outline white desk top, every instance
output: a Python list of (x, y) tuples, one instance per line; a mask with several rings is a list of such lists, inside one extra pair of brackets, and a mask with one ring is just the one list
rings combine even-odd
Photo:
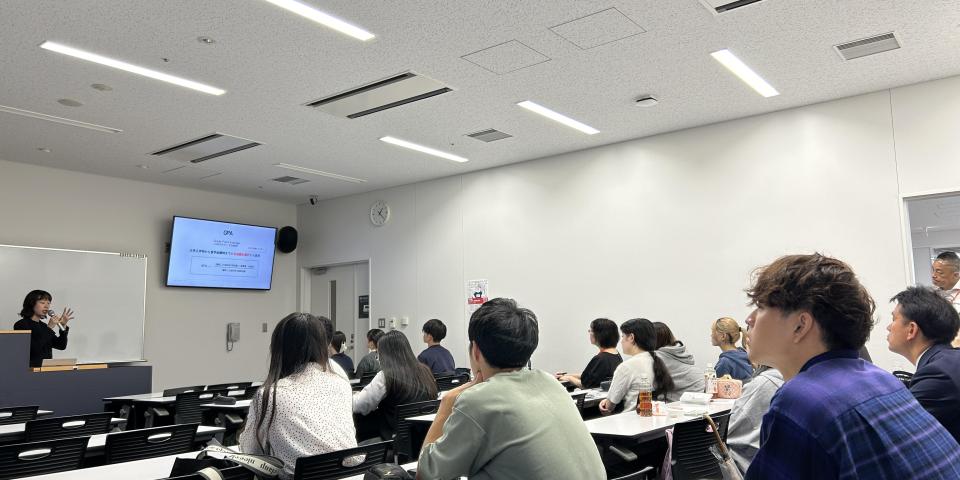
[[(661, 416), (644, 417), (631, 410), (622, 413), (585, 421), (588, 430), (592, 435), (633, 439), (649, 435), (658, 435), (672, 425), (685, 421), (698, 419), (700, 416), (683, 416), (678, 419), (670, 419), (667, 415)], [(732, 408), (734, 400), (713, 400), (706, 409), (711, 415), (728, 411)]]
[(207, 404), (202, 404), (201, 407), (205, 408), (223, 410), (239, 410), (244, 411), (249, 409), (252, 400), (239, 400), (234, 404), (217, 404), (213, 403)]
[[(129, 401), (137, 403), (174, 403), (177, 397), (173, 396), (163, 396), (163, 392), (153, 392), (149, 393), (103, 398), (103, 401)], [(250, 388), (257, 388), (262, 385), (262, 382), (253, 382)]]
[[(21, 434), (25, 431), (25, 423), (16, 423), (14, 424), (0, 425), (0, 438), (15, 436)], [(126, 423), (128, 419), (122, 418), (111, 418), (111, 426), (115, 426), (121, 424)]]

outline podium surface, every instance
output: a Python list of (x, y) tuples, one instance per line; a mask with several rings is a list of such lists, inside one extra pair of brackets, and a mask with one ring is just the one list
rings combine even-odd
[(0, 335), (0, 406), (27, 405), (38, 405), (43, 409), (55, 411), (58, 416), (103, 412), (102, 398), (142, 393), (151, 391), (152, 367), (144, 365), (130, 366), (110, 366), (106, 368), (86, 368), (51, 371), (33, 371), (29, 365), (30, 331), (1, 330)]

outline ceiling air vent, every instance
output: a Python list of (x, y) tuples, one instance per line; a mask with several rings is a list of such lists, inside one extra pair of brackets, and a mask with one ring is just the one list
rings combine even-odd
[(439, 95), (452, 91), (450, 87), (430, 78), (411, 72), (407, 72), (398, 75), (305, 104), (333, 115), (353, 119)]
[(309, 182), (309, 180), (304, 179), (296, 177), (288, 176), (280, 176), (282, 177), (273, 178), (272, 180), (280, 183), (284, 183), (290, 185), (296, 185)]
[(700, 0), (700, 3), (713, 13), (716, 14), (720, 14), (728, 12), (762, 1), (763, 0), (738, 0), (734, 1), (728, 0)]
[(466, 136), (482, 141), (487, 143), (512, 137), (512, 135), (493, 129), (484, 130), (468, 134)]
[(200, 138), (176, 145), (151, 153), (151, 155), (161, 156), (182, 162), (197, 164), (221, 156), (261, 145), (257, 142), (220, 133), (215, 133)]
[(854, 59), (897, 49), (901, 47), (893, 32), (882, 34), (842, 44), (835, 45), (835, 49), (843, 59), (848, 61)]

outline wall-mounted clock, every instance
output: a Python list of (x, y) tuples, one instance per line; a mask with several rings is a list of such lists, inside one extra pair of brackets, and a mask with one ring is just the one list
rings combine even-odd
[(384, 225), (389, 221), (391, 212), (388, 204), (382, 200), (378, 200), (370, 207), (369, 216), (371, 222), (376, 226), (380, 226)]

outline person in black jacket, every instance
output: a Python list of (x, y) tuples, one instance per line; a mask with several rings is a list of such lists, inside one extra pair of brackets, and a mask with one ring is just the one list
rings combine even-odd
[(73, 311), (66, 307), (59, 316), (49, 308), (52, 298), (51, 294), (42, 290), (34, 290), (26, 295), (20, 315), (21, 319), (14, 323), (14, 330), (27, 330), (31, 332), (31, 343), (29, 363), (31, 367), (40, 367), (44, 359), (52, 358), (52, 349), (66, 350), (69, 328), (67, 324), (73, 317)]
[(604, 318), (597, 318), (591, 322), (588, 333), (591, 344), (599, 348), (599, 352), (592, 358), (581, 374), (568, 374), (561, 372), (555, 374), (556, 378), (562, 382), (569, 382), (578, 388), (588, 389), (600, 387), (601, 382), (611, 379), (615, 370), (622, 362), (622, 358), (616, 347), (620, 339), (618, 326), (611, 320)]
[(960, 411), (957, 407), (960, 402), (960, 351), (951, 347), (951, 343), (960, 328), (960, 317), (949, 301), (931, 288), (915, 286), (899, 293), (890, 300), (898, 302), (893, 311), (892, 320), (887, 329), (888, 346), (890, 350), (905, 357), (916, 366), (916, 371), (910, 382), (909, 388), (919, 403), (945, 427), (956, 440), (960, 441)]

